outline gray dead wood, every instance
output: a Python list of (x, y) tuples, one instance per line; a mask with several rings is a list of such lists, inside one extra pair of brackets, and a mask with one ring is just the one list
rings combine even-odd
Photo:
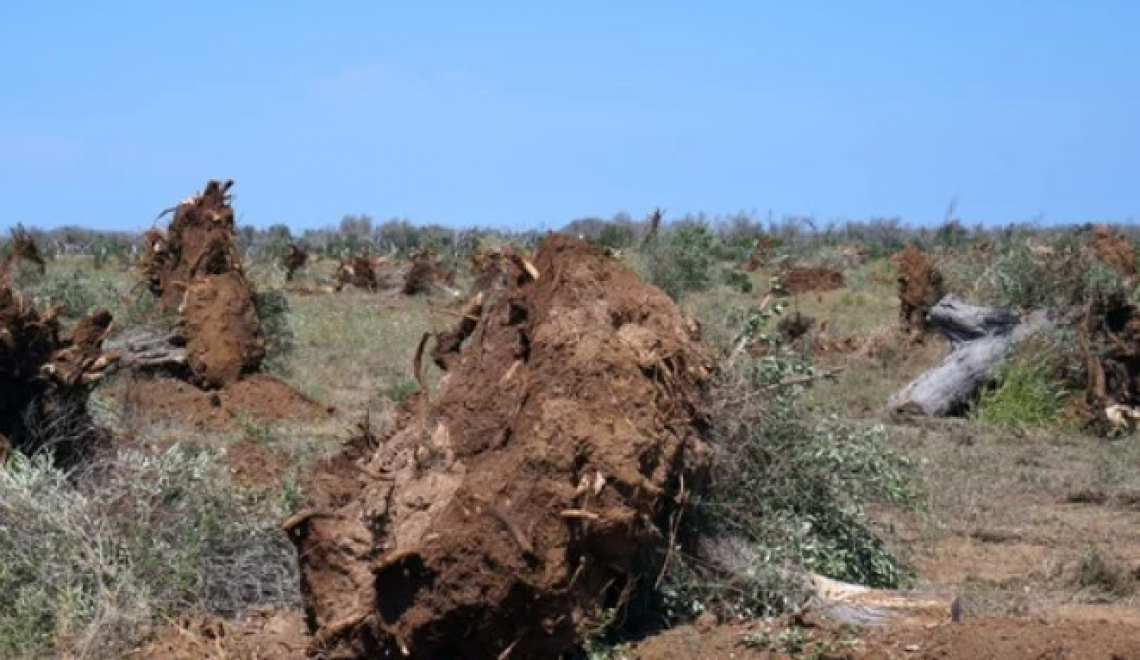
[(179, 334), (175, 332), (159, 332), (144, 330), (137, 330), (120, 335), (105, 342), (105, 349), (119, 354), (119, 366), (126, 369), (141, 370), (177, 369), (184, 368), (186, 363), (186, 350)]
[(1016, 316), (1005, 310), (975, 306), (951, 295), (945, 297), (929, 312), (928, 319), (930, 326), (938, 330), (952, 342), (953, 350), (939, 365), (921, 375), (891, 397), (888, 403), (888, 412), (930, 416), (945, 416), (960, 412), (974, 396), (987, 372), (1006, 355), (1011, 348), (1021, 341), (1052, 325), (1047, 312), (1043, 310), (1034, 312), (1020, 324)]

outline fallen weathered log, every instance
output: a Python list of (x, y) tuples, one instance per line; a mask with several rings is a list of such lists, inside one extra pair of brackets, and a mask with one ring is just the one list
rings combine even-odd
[(1007, 311), (971, 305), (950, 294), (932, 308), (927, 318), (928, 327), (937, 329), (952, 342), (953, 350), (938, 366), (924, 373), (890, 398), (888, 408), (889, 412), (933, 416), (944, 416), (960, 413), (972, 398), (990, 368), (1004, 357), (1013, 346), (1028, 337), (1052, 325), (1046, 311), (1036, 311), (1020, 324), (1015, 316)]
[(185, 369), (187, 362), (187, 354), (184, 340), (178, 332), (159, 332), (144, 330), (137, 330), (119, 336), (107, 341), (105, 345), (108, 350), (118, 355), (120, 366), (134, 370), (151, 370), (174, 371)]

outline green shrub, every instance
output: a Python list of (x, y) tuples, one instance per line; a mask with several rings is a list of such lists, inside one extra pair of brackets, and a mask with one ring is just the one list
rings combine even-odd
[(1109, 596), (1124, 598), (1132, 595), (1137, 591), (1136, 580), (1129, 568), (1117, 558), (1107, 555), (1095, 545), (1090, 545), (1077, 564), (1073, 582), (1076, 587)]
[(99, 272), (86, 271), (74, 268), (64, 269), (51, 268), (42, 276), (20, 278), (16, 286), (24, 296), (32, 300), (42, 310), (51, 305), (62, 305), (61, 319), (67, 322), (73, 322), (90, 312), (100, 308), (109, 310), (115, 318), (116, 325), (120, 327), (137, 325), (149, 319), (154, 305), (153, 297), (137, 288), (132, 289), (132, 281)]
[[(678, 548), (680, 559), (671, 565), (662, 593), (666, 617), (684, 619), (710, 607), (731, 616), (754, 616), (778, 612), (796, 603), (802, 595), (802, 575), (806, 570), (870, 586), (897, 587), (908, 573), (887, 549), (865, 516), (864, 505), (872, 501), (907, 503), (915, 497), (910, 478), (912, 464), (886, 447), (886, 429), (880, 425), (850, 425), (831, 418), (816, 422), (802, 404), (805, 384), (815, 375), (811, 364), (775, 345), (764, 357), (753, 358), (742, 352), (731, 366), (725, 365), (713, 392), (713, 465), (708, 488), (690, 504), (688, 537), (701, 539), (695, 547)], [(745, 321), (744, 335), (760, 338), (772, 315), (755, 314)]]
[(261, 329), (265, 344), (265, 366), (273, 371), (284, 371), (284, 358), (292, 352), (295, 346), (295, 335), (289, 323), (290, 310), (287, 297), (282, 291), (272, 290), (256, 290), (254, 294), (254, 302), (261, 325)]
[(647, 248), (647, 279), (675, 300), (680, 300), (687, 293), (706, 289), (712, 284), (713, 248), (715, 237), (704, 222), (687, 222), (673, 225)]
[(751, 293), (753, 289), (753, 283), (748, 274), (734, 268), (724, 268), (722, 271), (722, 280), (724, 284), (733, 288), (743, 293)]
[(1043, 252), (1036, 255), (1027, 238), (1009, 242), (1002, 251), (995, 255), (991, 263), (979, 276), (976, 286), (979, 296), (985, 303), (1009, 309), (1031, 309), (1079, 306), (1095, 298), (1124, 290), (1119, 276), (1100, 261), (1090, 256), (1077, 235), (1065, 234), (1041, 243), (1038, 249)]

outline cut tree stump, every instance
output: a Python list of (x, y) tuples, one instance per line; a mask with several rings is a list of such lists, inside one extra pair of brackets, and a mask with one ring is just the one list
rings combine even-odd
[(928, 314), (929, 327), (936, 329), (951, 341), (953, 348), (951, 353), (937, 366), (923, 374), (892, 396), (888, 403), (888, 412), (929, 416), (946, 416), (960, 413), (973, 397), (990, 368), (1004, 357), (1014, 345), (1053, 324), (1045, 310), (1036, 311), (1019, 324), (1017, 316), (1008, 311), (972, 305), (950, 294), (939, 301)]

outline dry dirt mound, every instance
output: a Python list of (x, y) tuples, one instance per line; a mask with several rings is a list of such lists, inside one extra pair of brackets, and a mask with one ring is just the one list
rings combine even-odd
[(152, 228), (144, 236), (145, 253), (139, 265), (144, 277), (164, 310), (181, 315), (189, 366), (196, 382), (206, 387), (220, 387), (256, 370), (264, 356), (264, 344), (250, 286), (242, 271), (234, 234), (234, 214), (228, 193), (233, 181), (220, 182), (211, 180), (203, 190), (168, 211), (175, 213), (167, 232)]
[(1136, 254), (1130, 241), (1104, 225), (1093, 226), (1090, 248), (1098, 259), (1122, 276), (1127, 277), (1135, 276), (1138, 272)]
[(421, 400), (393, 435), (381, 441), (358, 443), (321, 465), (308, 477), (308, 507), (284, 525), (297, 545), (306, 615), (317, 647), (331, 658), (397, 657), (428, 658), (552, 658), (576, 642), (640, 577), (653, 581), (662, 565), (669, 520), (705, 467), (703, 397), (712, 363), (695, 330), (667, 297), (595, 248), (561, 235), (545, 238), (533, 265), (539, 279), (519, 273), (507, 289), (490, 293), (433, 401)]
[(34, 451), (50, 445), (61, 463), (71, 463), (86, 451), (101, 437), (88, 416), (86, 407), (90, 386), (102, 379), (107, 368), (115, 362), (115, 356), (102, 351), (102, 343), (111, 328), (111, 314), (101, 310), (81, 319), (69, 337), (62, 335), (57, 321), (58, 307), (41, 313), (5, 283), (0, 280), (0, 455), (5, 454), (9, 445), (25, 451)]
[(209, 276), (192, 284), (187, 291), (182, 309), (183, 329), (186, 338), (187, 364), (199, 382), (208, 387), (219, 387), (235, 382), (245, 374), (257, 368), (264, 353), (264, 343), (259, 334), (260, 323), (248, 283), (239, 272)]
[(236, 418), (248, 416), (261, 421), (313, 419), (330, 414), (330, 409), (305, 396), (271, 375), (255, 374), (216, 391), (205, 391), (179, 379), (167, 377), (129, 379), (120, 386), (117, 394), (125, 410), (134, 415), (153, 420), (170, 420), (185, 426), (208, 429), (226, 428)]
[[(781, 635), (781, 629), (773, 628), (766, 634), (760, 632), (764, 624), (759, 622), (711, 627), (686, 626), (668, 631), (638, 644), (631, 657), (641, 660), (767, 660), (815, 657), (833, 660), (889, 660), (901, 658), (920, 660), (1049, 660), (1060, 658), (1075, 660), (1140, 660), (1140, 627), (1119, 622), (1097, 621), (1048, 621), (1023, 619), (968, 619), (956, 625), (948, 622), (921, 626), (889, 626), (882, 629), (868, 628), (852, 631), (817, 621), (806, 622), (806, 626)], [(786, 652), (796, 646), (803, 647), (800, 653)]]
[(782, 290), (793, 295), (798, 295), (811, 292), (836, 290), (845, 286), (845, 279), (842, 273), (833, 269), (821, 267), (792, 267), (779, 275), (779, 285)]
[(129, 657), (152, 660), (304, 660), (306, 641), (302, 616), (297, 612), (282, 613), (267, 611), (237, 622), (213, 618), (198, 620), (171, 621), (168, 626), (159, 631), (151, 641)]
[(911, 244), (890, 258), (890, 262), (898, 271), (898, 295), (900, 302), (900, 319), (905, 329), (912, 332), (922, 332), (926, 327), (926, 316), (929, 311), (944, 295), (942, 275), (915, 245)]

